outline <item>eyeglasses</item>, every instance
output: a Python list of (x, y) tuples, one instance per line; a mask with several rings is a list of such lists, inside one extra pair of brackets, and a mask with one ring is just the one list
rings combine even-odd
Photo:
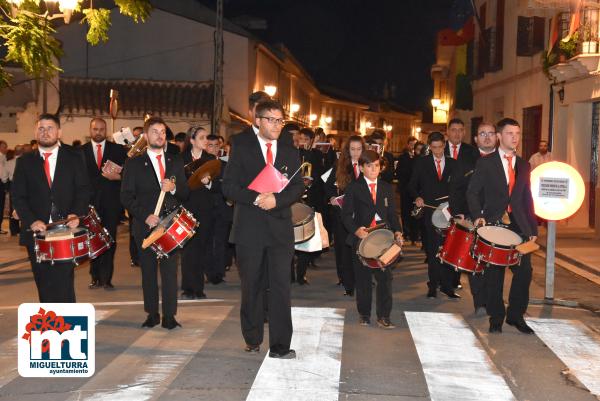
[(258, 116), (258, 118), (265, 119), (271, 124), (282, 125), (284, 125), (285, 121), (284, 119), (278, 119), (274, 117), (260, 116)]
[(478, 135), (484, 137), (491, 137), (495, 135), (495, 132), (489, 132), (481, 131), (483, 132), (479, 132)]

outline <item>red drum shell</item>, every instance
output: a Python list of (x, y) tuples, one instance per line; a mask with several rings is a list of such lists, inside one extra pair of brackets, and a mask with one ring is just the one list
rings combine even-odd
[[(501, 266), (513, 266), (520, 263), (520, 253), (514, 248), (522, 242), (518, 235), (512, 231), (503, 227), (485, 226), (477, 229), (477, 238), (472, 250), (471, 255), (480, 262)], [(495, 237), (504, 239), (502, 240), (514, 243), (511, 245), (501, 245), (493, 242), (494, 240), (490, 238), (489, 232), (493, 233)]]
[(82, 224), (88, 229), (89, 233), (90, 258), (95, 259), (109, 249), (114, 244), (114, 240), (108, 231), (101, 225), (101, 221), (94, 207), (90, 205), (88, 213), (82, 220)]
[(192, 213), (191, 213), (182, 206), (180, 206), (179, 209), (172, 213), (163, 220), (168, 221), (166, 232), (150, 246), (153, 251), (157, 253), (158, 257), (166, 257), (177, 248), (182, 248), (195, 233), (195, 229), (198, 224)]
[(476, 237), (475, 231), (459, 223), (453, 222), (448, 231), (443, 245), (440, 250), (439, 257), (442, 262), (454, 267), (455, 269), (473, 273), (481, 273), (484, 269), (484, 265), (477, 262), (470, 254), (471, 249)]
[(76, 264), (89, 258), (89, 246), (88, 233), (87, 229), (81, 228), (76, 229), (71, 229), (74, 238), (52, 239), (51, 235), (54, 231), (50, 230), (44, 234), (38, 233), (34, 237), (36, 257), (39, 262), (49, 262), (53, 263), (60, 262), (72, 262)]
[(385, 251), (389, 250), (395, 242), (394, 232), (386, 229), (378, 229), (369, 233), (359, 244), (357, 251), (358, 257), (362, 264), (368, 267), (376, 269), (379, 268), (384, 268), (393, 264), (401, 254), (398, 254), (390, 263), (384, 264), (378, 258), (385, 253)]

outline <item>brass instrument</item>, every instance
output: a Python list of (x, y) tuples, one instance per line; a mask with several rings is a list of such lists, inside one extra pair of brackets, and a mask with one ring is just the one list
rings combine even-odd
[(300, 169), (303, 180), (305, 187), (309, 188), (311, 187), (313, 183), (312, 170), (312, 164), (309, 162), (305, 162), (303, 157), (303, 162), (300, 167)]
[(147, 140), (144, 134), (141, 134), (137, 141), (135, 142), (129, 150), (127, 154), (129, 158), (137, 156), (145, 152), (147, 148), (148, 144), (147, 145)]

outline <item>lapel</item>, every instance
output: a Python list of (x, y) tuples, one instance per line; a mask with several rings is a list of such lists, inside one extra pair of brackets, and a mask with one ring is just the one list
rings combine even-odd
[(383, 180), (379, 179), (377, 181), (376, 204), (376, 208), (381, 219), (385, 219), (384, 213), (386, 209), (389, 204), (390, 200), (386, 198), (386, 195), (381, 184)]
[(37, 180), (39, 182), (40, 188), (45, 188), (50, 189), (45, 172), (44, 167), (44, 160), (42, 155), (37, 150), (33, 159), (33, 165), (32, 167)]
[(506, 177), (502, 161), (498, 150), (496, 150), (495, 153), (487, 157), (492, 157), (494, 161), (494, 165), (495, 175), (499, 177), (498, 181), (500, 186), (508, 197), (508, 185), (506, 181)]
[(55, 185), (58, 180), (60, 180), (67, 168), (65, 158), (65, 152), (60, 146), (58, 150), (57, 158), (54, 175), (52, 182), (52, 188), (55, 188)]
[[(457, 161), (453, 159), (446, 157), (445, 159), (443, 172), (442, 173), (442, 178), (440, 182), (448, 182), (450, 174), (451, 174), (451, 167), (448, 166)], [(448, 159), (453, 160), (449, 163), (448, 164)], [(436, 178), (437, 176), (437, 171), (436, 173)]]
[(283, 143), (281, 143), (278, 139), (277, 141), (277, 152), (275, 156), (274, 165), (274, 167), (278, 170), (283, 174), (287, 174), (287, 176), (291, 176), (294, 172), (289, 172), (288, 170), (288, 166), (284, 164), (286, 160), (284, 153), (283, 155), (284, 149)]
[[(427, 156), (427, 166), (425, 171), (427, 171), (430, 176), (437, 182), (441, 182), (438, 178), (436, 167), (437, 165), (434, 158), (433, 154), (431, 154)], [(442, 175), (442, 179), (446, 170), (444, 167), (444, 171)]]
[[(152, 180), (159, 189), (160, 189), (160, 183), (156, 174), (151, 160), (150, 157), (147, 152), (143, 154), (144, 165), (145, 169), (150, 176), (152, 177), (151, 182)], [(165, 176), (166, 174), (166, 169), (165, 171)]]
[(86, 157), (87, 163), (91, 164), (95, 164), (94, 150), (93, 147), (93, 141), (91, 141), (84, 145), (84, 151), (86, 155)]
[[(165, 163), (165, 178), (170, 178), (173, 174), (172, 175), (173, 165), (173, 155), (169, 154), (171, 153), (164, 153)], [(203, 150), (203, 156), (205, 152)]]
[(103, 150), (101, 165), (103, 166), (109, 159), (109, 154), (110, 150), (109, 150), (111, 145), (109, 141), (107, 140), (105, 141), (104, 152)]

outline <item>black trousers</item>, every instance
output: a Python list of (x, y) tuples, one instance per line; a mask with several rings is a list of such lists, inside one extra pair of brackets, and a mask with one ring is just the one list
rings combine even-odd
[(38, 291), (39, 301), (45, 303), (76, 303), (74, 285), (74, 264), (61, 262), (53, 265), (49, 262), (37, 263), (33, 245), (27, 246), (27, 248), (35, 283)]
[(206, 273), (210, 281), (218, 281), (224, 277), (225, 277), (225, 268), (227, 265), (227, 256), (228, 240), (230, 232), (231, 223), (223, 220), (217, 213), (212, 222), (212, 230), (209, 236), (210, 240), (208, 255), (209, 260)]
[(510, 268), (512, 275), (509, 297), (508, 307), (506, 311), (503, 299), (503, 286), (506, 267), (491, 265), (485, 269), (485, 281), (488, 292), (486, 306), (491, 323), (502, 323), (506, 315), (507, 320), (520, 321), (527, 309), (529, 298), (529, 288), (532, 278), (531, 255), (523, 255), (520, 264)]
[(139, 264), (138, 246), (137, 245), (134, 238), (132, 229), (133, 223), (133, 219), (131, 215), (129, 215), (129, 249), (130, 257), (131, 261), (135, 263), (135, 264)]
[(94, 259), (90, 263), (90, 274), (93, 281), (97, 281), (100, 285), (111, 284), (114, 271), (114, 257), (117, 245), (116, 237), (117, 233), (117, 228), (119, 221), (121, 212), (120, 208), (117, 210), (104, 210), (100, 204), (96, 209), (103, 225), (115, 241), (112, 246), (101, 255)]
[(468, 278), (470, 289), (472, 295), (474, 307), (476, 309), (480, 307), (485, 307), (487, 303), (487, 290), (485, 281), (487, 273), (479, 274), (469, 274), (465, 273)]
[(141, 247), (141, 239), (138, 247), (142, 274), (142, 286), (145, 312), (149, 314), (157, 314), (159, 310), (158, 270), (160, 269), (161, 285), (162, 311), (163, 316), (175, 316), (177, 311), (177, 266), (176, 253), (172, 254), (167, 258), (157, 259), (155, 252), (148, 248), (144, 250)]
[(13, 205), (12, 198), (9, 191), (9, 226), (10, 236), (14, 236), (20, 233), (20, 221), (17, 219), (13, 218), (13, 213), (14, 209)]
[(340, 208), (335, 205), (333, 213), (334, 245), (336, 263), (336, 267), (339, 280), (340, 278), (346, 291), (353, 291), (355, 287), (355, 273), (352, 260), (352, 246), (347, 245), (346, 241), (349, 234), (342, 223)]
[(392, 276), (391, 269), (374, 269), (364, 266), (360, 261), (355, 252), (352, 260), (356, 278), (355, 287), (355, 292), (357, 307), (359, 315), (371, 317), (372, 293), (373, 287), (372, 282), (373, 276), (376, 281), (376, 315), (378, 319), (383, 318), (389, 318), (392, 307)]
[(425, 248), (427, 256), (428, 270), (428, 276), (429, 280), (428, 284), (429, 288), (435, 288), (440, 287), (442, 291), (451, 291), (452, 289), (453, 279), (455, 274), (454, 270), (441, 263), (437, 255), (443, 240), (441, 235), (437, 232), (431, 222), (431, 213), (427, 213), (422, 217), (425, 219), (424, 223), (426, 231), (426, 241)]
[(268, 274), (269, 289), (268, 302), (269, 326), (269, 345), (271, 350), (283, 351), (289, 349), (293, 330), (291, 316), (290, 283), (289, 269), (294, 251), (293, 244), (286, 246), (252, 246), (236, 244), (236, 254), (241, 282), (242, 296), (240, 313), (242, 333), (247, 344), (258, 345), (262, 343), (264, 338), (264, 276)]
[[(295, 254), (296, 255), (295, 276), (293, 271), (292, 274), (292, 279), (301, 282), (305, 278), (308, 266), (312, 260), (314, 260), (318, 253), (312, 253), (300, 251), (296, 251)], [(291, 265), (294, 266), (294, 264)]]
[(210, 232), (209, 225), (205, 224), (203, 227), (199, 226), (197, 231), (184, 247), (182, 251), (181, 262), (181, 268), (182, 274), (181, 287), (183, 291), (199, 294), (204, 292), (205, 274), (209, 260), (209, 255), (210, 239), (207, 234)]

